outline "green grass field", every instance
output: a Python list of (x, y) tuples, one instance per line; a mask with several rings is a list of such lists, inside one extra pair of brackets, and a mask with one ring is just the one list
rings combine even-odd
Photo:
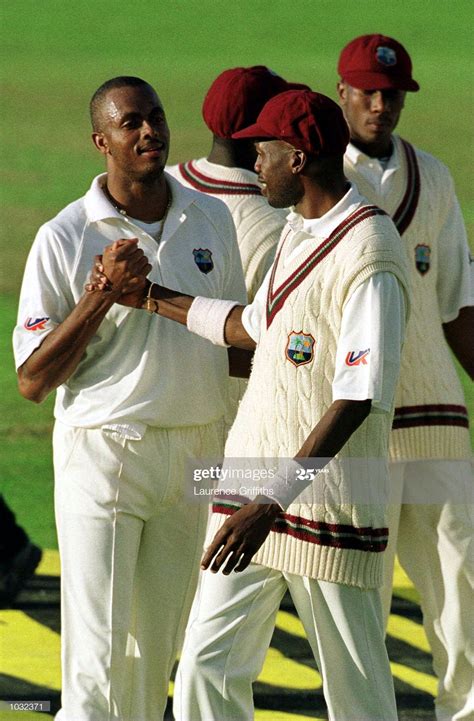
[(101, 158), (92, 147), (87, 110), (90, 95), (106, 78), (121, 74), (138, 74), (156, 86), (167, 109), (173, 139), (170, 161), (198, 157), (208, 150), (209, 136), (199, 114), (203, 96), (212, 79), (223, 69), (237, 65), (266, 64), (289, 79), (302, 81), (334, 98), (337, 56), (342, 46), (357, 34), (380, 31), (397, 37), (410, 49), (421, 92), (409, 95), (399, 131), (446, 162), (452, 170), (468, 227), (473, 227), (474, 207), (472, 196), (471, 120), (473, 115), (472, 66), (471, 4), (463, 0), (426, 2), (396, 0), (389, 4), (369, 0), (358, 2), (336, 0), (250, 1), (175, 0), (165, 3), (148, 0), (125, 6), (106, 0), (96, 5), (83, 0), (66, 3), (59, 0), (14, 0), (2, 8), (1, 28), (2, 44), (1, 68), (3, 85), (1, 170), (3, 175), (0, 286), (1, 320), (1, 355), (0, 474), (2, 490), (35, 540), (48, 548), (56, 545), (52, 519), (52, 482), (50, 457), (51, 399), (39, 407), (22, 400), (17, 393), (10, 346), (10, 337), (25, 258), (38, 226), (87, 189), (92, 176), (102, 171)]

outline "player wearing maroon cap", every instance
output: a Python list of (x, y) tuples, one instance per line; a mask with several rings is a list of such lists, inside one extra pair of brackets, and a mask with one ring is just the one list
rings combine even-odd
[[(235, 136), (257, 140), (257, 170), (265, 197), (273, 207), (295, 206), (283, 231), (273, 266), (251, 305), (244, 307), (214, 299), (186, 296), (149, 283), (148, 296), (156, 301), (157, 314), (187, 325), (188, 329), (216, 344), (256, 350), (250, 380), (226, 446), (227, 465), (237, 458), (237, 471), (272, 462), (292, 458), (322, 467), (335, 455), (334, 463), (325, 467), (322, 485), (293, 460), (274, 470), (263, 487), (253, 474), (254, 491), (220, 483), (208, 532), (209, 545), (201, 566), (214, 572), (203, 574), (188, 629), (175, 688), (175, 717), (181, 721), (249, 721), (253, 716), (252, 683), (261, 669), (282, 595), (289, 587), (323, 677), (325, 695), (331, 721), (396, 721), (393, 686), (384, 642), (379, 594), (386, 535), (381, 485), (387, 480), (385, 457), (406, 314), (407, 271), (396, 228), (384, 212), (366, 202), (343, 175), (343, 154), (350, 135), (339, 107), (327, 97), (308, 91), (287, 91), (269, 100), (253, 125)], [(376, 476), (363, 473), (362, 488), (354, 494), (357, 463), (379, 458)], [(141, 294), (123, 300), (141, 308)], [(393, 329), (389, 337), (383, 331), (388, 324)]]
[[(226, 204), (234, 221), (249, 303), (253, 299), (273, 261), (275, 250), (287, 214), (284, 209), (270, 207), (262, 194), (254, 169), (256, 153), (253, 141), (248, 139), (232, 139), (233, 134), (255, 122), (259, 113), (267, 101), (274, 96), (289, 89), (302, 88), (306, 86), (288, 82), (265, 66), (258, 65), (247, 67), (237, 67), (225, 70), (213, 81), (204, 99), (202, 110), (203, 119), (213, 136), (211, 149), (207, 157), (191, 160), (167, 168), (168, 172), (185, 186), (218, 198)], [(238, 405), (246, 386), (245, 379), (229, 378), (229, 399), (225, 424), (230, 427), (235, 417)]]
[(255, 122), (260, 111), (268, 100), (281, 92), (306, 86), (288, 82), (265, 66), (257, 66), (231, 68), (220, 73), (210, 87), (203, 102), (202, 113), (204, 121), (213, 135), (212, 146), (207, 158), (195, 159), (167, 168), (168, 172), (186, 186), (219, 198), (228, 206), (235, 224), (249, 299), (251, 303), (273, 260), (276, 245), (285, 222), (286, 213), (280, 209), (272, 209), (264, 199), (254, 171), (256, 156), (254, 144), (250, 139), (233, 140), (232, 135)]
[(397, 549), (401, 563), (420, 593), (424, 626), (430, 643), (439, 686), (435, 709), (438, 721), (473, 719), (474, 701), (472, 694), (472, 592), (473, 558), (468, 549), (472, 543), (473, 515), (468, 421), (463, 394), (449, 352), (448, 344), (466, 370), (473, 376), (473, 303), (469, 269), (469, 254), (464, 227), (449, 172), (440, 162), (393, 134), (403, 109), (406, 92), (420, 90), (412, 76), (412, 62), (405, 48), (393, 38), (376, 34), (357, 37), (342, 50), (337, 68), (342, 81), (338, 84), (339, 99), (352, 134), (345, 156), (345, 172), (363, 194), (393, 217), (408, 255), (414, 301), (403, 354), (390, 447), (392, 487), (389, 522), (390, 538), (387, 552), (383, 597), (385, 621), (389, 615), (394, 556)]

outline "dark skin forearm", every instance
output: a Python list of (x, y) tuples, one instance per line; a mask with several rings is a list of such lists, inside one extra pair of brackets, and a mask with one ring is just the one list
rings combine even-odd
[(315, 427), (311, 432), (296, 455), (294, 459), (316, 457), (331, 459), (337, 454), (369, 414), (371, 406), (371, 400), (358, 401), (350, 400), (336, 400), (331, 405)]
[(83, 295), (69, 316), (55, 329), (48, 335), (39, 347), (35, 350), (18, 370), (18, 384), (21, 395), (27, 399), (37, 403), (42, 402), (48, 394), (68, 379), (75, 371), (88, 345), (106, 314), (117, 298), (116, 294), (95, 291)]
[(457, 318), (449, 323), (443, 324), (443, 332), (450, 347), (457, 359), (471, 379), (474, 379), (474, 307), (470, 306), (461, 309)]
[[(142, 309), (147, 295), (159, 303), (156, 312), (160, 316), (179, 323), (183, 325), (187, 325), (188, 312), (195, 298), (189, 295), (167, 288), (142, 277), (140, 280), (144, 283), (139, 290), (135, 292), (123, 294), (118, 302), (127, 306)], [(242, 323), (242, 314), (245, 306), (238, 305), (230, 311), (225, 324), (225, 340), (231, 347), (254, 351), (256, 347), (256, 343), (247, 333)], [(109, 281), (101, 256), (96, 256), (94, 267), (89, 284), (85, 286), (87, 290), (99, 289), (107, 287)], [(236, 372), (230, 374), (244, 377), (242, 368), (249, 363), (249, 356), (247, 356), (243, 367), (242, 359), (246, 356), (235, 354), (235, 358), (229, 358), (230, 364), (236, 368)]]
[[(156, 313), (162, 317), (175, 321), (183, 325), (187, 325), (188, 312), (195, 297), (160, 286), (143, 277), (141, 279), (142, 285), (135, 291), (122, 294), (118, 301), (122, 305), (142, 309), (147, 295), (158, 302)], [(230, 312), (225, 324), (225, 340), (231, 346), (228, 350), (229, 370), (229, 375), (241, 378), (249, 378), (252, 358), (256, 346), (255, 342), (247, 333), (242, 323), (241, 319), (244, 306), (236, 306)], [(90, 281), (85, 288), (90, 292), (94, 290), (105, 290), (109, 285), (109, 279), (105, 273), (102, 256), (96, 256), (93, 270)]]
[(96, 332), (106, 314), (123, 293), (135, 289), (138, 285), (143, 293), (143, 282), (139, 276), (149, 272), (151, 268), (142, 250), (138, 248), (136, 239), (120, 239), (105, 248), (102, 260), (108, 279), (107, 285), (85, 293), (63, 322), (47, 335), (39, 347), (35, 350), (18, 370), (18, 381), (20, 393), (26, 398), (38, 403), (42, 402), (50, 392), (66, 381), (75, 371), (84, 354), (88, 344)]
[[(151, 297), (159, 302), (157, 313), (161, 316), (177, 322), (183, 325), (187, 325), (187, 315), (190, 307), (194, 299), (194, 297), (177, 292), (154, 283), (151, 292)], [(242, 323), (241, 319), (244, 307), (239, 305), (233, 308), (227, 318), (225, 326), (225, 340), (231, 346), (238, 348), (250, 350), (254, 350), (256, 346), (255, 342), (247, 333)]]
[[(247, 333), (242, 323), (241, 319), (244, 306), (236, 306), (230, 312), (225, 324), (225, 341), (233, 347), (228, 349), (229, 369), (229, 375), (242, 378), (249, 378), (253, 353), (256, 346), (255, 342)], [(188, 312), (194, 299), (195, 298), (154, 284), (151, 290), (151, 297), (158, 301), (157, 314), (186, 326)]]
[[(244, 570), (265, 540), (282, 508), (275, 503), (266, 503), (265, 497), (261, 496), (241, 508), (228, 518), (216, 534), (201, 561), (201, 568), (217, 572), (223, 567), (223, 573), (227, 575), (234, 570), (238, 572)], [(333, 402), (329, 408), (309, 435), (296, 455), (294, 459), (314, 457), (324, 458), (328, 461), (339, 452), (349, 439), (370, 413), (371, 401), (338, 400)]]

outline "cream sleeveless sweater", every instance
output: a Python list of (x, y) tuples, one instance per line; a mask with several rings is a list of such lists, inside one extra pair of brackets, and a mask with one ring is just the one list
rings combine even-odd
[(444, 271), (438, 266), (439, 232), (443, 226), (453, 184), (447, 168), (432, 156), (416, 149), (395, 135), (394, 140), (402, 165), (401, 171), (396, 174), (396, 186), (386, 198), (362, 176), (346, 155), (345, 160), (345, 172), (348, 178), (355, 183), (361, 193), (386, 211), (395, 221), (401, 235), (408, 262), (412, 300), (411, 312), (401, 363), (400, 379), (395, 398), (395, 413), (389, 447), (390, 460), (470, 458), (471, 454), (468, 427), (468, 417), (462, 389), (443, 331), (437, 293), (438, 275)]
[[(331, 404), (336, 351), (344, 304), (358, 285), (377, 272), (390, 271), (407, 289), (407, 273), (398, 235), (390, 219), (376, 207), (360, 205), (324, 242), (317, 240), (285, 265), (286, 251), (294, 231), (285, 229), (277, 253), (267, 303), (267, 322), (256, 351), (248, 388), (227, 441), (225, 456), (255, 458), (293, 457)], [(375, 587), (381, 584), (382, 560), (388, 534), (377, 488), (373, 488), (374, 503), (365, 505), (348, 504), (341, 501), (345, 487), (350, 481), (348, 466), (338, 465), (326, 479), (327, 495), (323, 504), (293, 503), (277, 521), (268, 538), (254, 558), (255, 562), (280, 570), (329, 581), (364, 587)], [(391, 414), (372, 412), (340, 452), (339, 458), (385, 458), (387, 453), (387, 443), (391, 420)], [(290, 335), (301, 332), (315, 339), (311, 361), (300, 365), (290, 362), (287, 354)], [(215, 503), (208, 536), (212, 538), (225, 516), (237, 509), (238, 503)], [(367, 494), (371, 479), (367, 477)]]

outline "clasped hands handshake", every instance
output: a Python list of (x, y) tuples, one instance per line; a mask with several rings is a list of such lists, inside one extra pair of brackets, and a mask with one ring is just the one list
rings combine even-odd
[[(207, 549), (201, 561), (201, 569), (209, 569), (215, 573), (220, 570), (226, 575), (234, 571), (243, 571), (249, 564), (254, 555), (263, 543), (281, 510), (279, 506), (263, 497), (246, 504), (226, 520)], [(89, 281), (85, 286), (86, 292), (106, 292), (114, 294), (116, 302), (134, 308), (142, 308), (149, 285), (147, 277), (152, 268), (143, 252), (138, 246), (138, 239), (120, 239), (105, 247), (102, 255), (95, 256), (94, 264)]]
[(152, 267), (142, 249), (138, 247), (138, 238), (120, 239), (105, 247), (102, 255), (95, 255), (94, 265), (88, 282), (85, 287), (86, 292), (105, 291), (116, 295), (116, 302), (131, 307), (138, 308), (142, 306), (149, 282), (146, 277), (151, 272)]

